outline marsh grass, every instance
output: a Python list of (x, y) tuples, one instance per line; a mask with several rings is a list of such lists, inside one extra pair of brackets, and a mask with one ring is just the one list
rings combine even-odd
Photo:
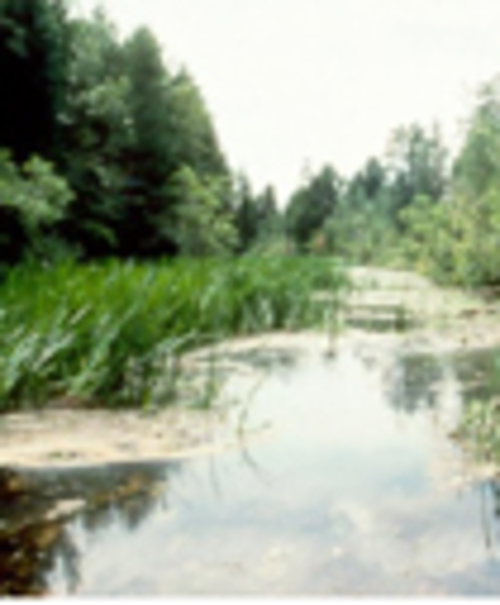
[[(154, 264), (112, 261), (100, 264), (80, 265), (69, 263), (48, 269), (23, 267), (12, 270), (0, 286), (0, 409), (6, 410), (37, 406), (42, 407), (57, 399), (76, 400), (103, 406), (148, 405), (161, 380), (174, 386), (180, 355), (189, 349), (235, 335), (249, 334), (271, 330), (291, 330), (320, 324), (339, 305), (338, 294), (348, 286), (345, 275), (333, 260), (314, 258), (244, 258), (236, 260), (184, 260), (159, 262)], [(327, 306), (315, 302), (312, 293), (319, 290), (333, 293)]]

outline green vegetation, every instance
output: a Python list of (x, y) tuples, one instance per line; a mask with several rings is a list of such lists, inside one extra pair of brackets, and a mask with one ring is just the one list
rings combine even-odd
[(390, 133), (383, 157), (370, 159), (350, 178), (343, 177), (328, 162), (317, 172), (308, 169), (282, 212), (272, 184), (256, 194), (245, 175), (233, 173), (226, 160), (201, 90), (186, 68), (173, 68), (152, 32), (141, 26), (124, 40), (101, 8), (89, 18), (72, 17), (67, 0), (0, 0), (0, 76), (4, 85), (0, 106), (0, 265), (10, 267), (33, 257), (48, 264), (69, 257), (85, 262), (111, 258), (144, 259), (183, 256), (195, 257), (258, 254), (265, 256), (288, 253), (339, 256), (353, 264), (372, 264), (417, 269), (442, 282), (471, 286), (499, 284), (500, 192), (500, 81), (497, 77), (480, 88), (455, 158), (444, 146), (438, 124), (426, 129), (418, 124), (403, 125)]
[(338, 291), (346, 281), (333, 261), (287, 257), (284, 224), (272, 186), (255, 195), (246, 176), (230, 172), (202, 94), (186, 68), (172, 69), (153, 33), (142, 26), (123, 41), (102, 9), (96, 10), (90, 19), (72, 17), (66, 0), (0, 0), (0, 74), (5, 90), (0, 101), (0, 268), (3, 281), (0, 286), (0, 410), (45, 404), (59, 398), (110, 405), (147, 404), (157, 392), (159, 380), (168, 383), (179, 354), (199, 344), (238, 334), (311, 325), (334, 312), (336, 294), (327, 312), (312, 299), (317, 288)]
[[(110, 261), (106, 263), (81, 266), (69, 263), (42, 270), (23, 266), (11, 271), (0, 289), (0, 407), (5, 410), (26, 406), (44, 406), (50, 399), (71, 397), (105, 406), (146, 404), (151, 400), (159, 381), (163, 381), (180, 353), (195, 346), (229, 336), (278, 329), (290, 329), (322, 324), (332, 312), (340, 290), (347, 285), (344, 273), (329, 259), (271, 258), (249, 258), (239, 260), (183, 260), (148, 263)], [(318, 290), (330, 291), (335, 295), (327, 307), (314, 301), (313, 293)]]
[[(479, 89), (476, 102), (464, 131), (462, 144), (456, 157), (452, 158), (444, 146), (437, 125), (427, 131), (417, 124), (399, 128), (391, 135), (383, 159), (371, 158), (361, 170), (350, 179), (340, 179), (332, 168), (324, 168), (293, 194), (287, 210), (287, 232), (296, 249), (337, 255), (352, 263), (412, 269), (427, 274), (441, 283), (472, 287), (500, 284), (500, 134), (498, 118), (500, 114), (500, 78), (496, 78)], [(320, 182), (327, 184), (318, 195)]]
[(500, 464), (500, 409), (493, 401), (472, 400), (467, 406), (458, 433), (461, 440), (468, 448), (477, 460), (481, 462), (491, 462), (495, 464)]
[(405, 125), (390, 134), (384, 157), (370, 159), (349, 179), (327, 163), (316, 173), (309, 169), (283, 211), (272, 184), (255, 193), (245, 174), (235, 174), (227, 163), (201, 89), (185, 67), (173, 67), (152, 32), (141, 26), (124, 40), (101, 8), (89, 18), (72, 17), (69, 0), (0, 0), (0, 76), (4, 87), (0, 100), (0, 274), (4, 280), (0, 287), (0, 407), (4, 409), (69, 396), (111, 404), (150, 400), (159, 375), (178, 354), (202, 341), (255, 331), (311, 325), (324, 312), (310, 295), (319, 288), (338, 290), (344, 283), (335, 261), (416, 269), (444, 283), (474, 286), (500, 284), (500, 78), (480, 88), (456, 158), (444, 147), (438, 126)]

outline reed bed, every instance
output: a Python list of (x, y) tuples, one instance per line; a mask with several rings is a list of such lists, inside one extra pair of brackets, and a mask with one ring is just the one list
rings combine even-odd
[[(0, 410), (43, 407), (57, 400), (85, 402), (107, 407), (142, 405), (149, 401), (160, 377), (164, 380), (175, 360), (188, 349), (233, 336), (275, 330), (291, 330), (320, 325), (339, 305), (339, 295), (346, 290), (347, 278), (339, 266), (329, 258), (244, 258), (233, 260), (182, 260), (145, 263), (111, 261), (99, 264), (81, 265), (69, 263), (50, 268), (19, 267), (9, 272), (0, 287)], [(333, 293), (328, 305), (315, 303), (312, 294), (318, 290)]]

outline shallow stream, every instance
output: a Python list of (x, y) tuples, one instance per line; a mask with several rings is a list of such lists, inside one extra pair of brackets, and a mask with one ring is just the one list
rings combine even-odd
[[(275, 348), (256, 345), (228, 355), (218, 363), (231, 362), (233, 370), (224, 388), (226, 398), (240, 400), (230, 414), (228, 430), (241, 430), (242, 448), (173, 464), (146, 464), (131, 468), (59, 472), (48, 478), (66, 498), (87, 503), (65, 521), (52, 521), (29, 527), (0, 544), (0, 581), (4, 593), (12, 592), (91, 595), (243, 595), (333, 595), (500, 594), (500, 549), (498, 544), (500, 485), (493, 480), (465, 482), (467, 460), (449, 436), (459, 421), (464, 399), (477, 385), (490, 394), (494, 386), (490, 370), (494, 352), (432, 356), (409, 351), (402, 339), (380, 336), (345, 338), (328, 354), (326, 343)], [(86, 497), (96, 483), (114, 485), (116, 497)], [(131, 477), (144, 488), (127, 492), (126, 486)]]

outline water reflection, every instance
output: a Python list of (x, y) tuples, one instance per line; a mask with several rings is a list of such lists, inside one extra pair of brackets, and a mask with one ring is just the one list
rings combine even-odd
[(48, 579), (57, 564), (61, 564), (66, 581), (68, 593), (75, 591), (79, 582), (79, 553), (65, 528), (63, 523), (46, 523), (46, 524), (30, 526), (19, 530), (12, 535), (7, 534), (0, 537), (0, 595), (42, 595), (47, 594), (49, 587)]
[[(66, 593), (77, 592), (80, 581), (80, 563), (82, 555), (73, 531), (76, 522), (81, 531), (89, 535), (96, 535), (115, 525), (130, 532), (138, 530), (143, 522), (161, 506), (163, 510), (168, 506), (166, 481), (169, 475), (178, 470), (178, 465), (124, 465), (97, 470), (91, 469), (28, 474), (22, 479), (28, 485), (10, 505), (10, 512), (3, 511), (0, 535), (0, 595), (38, 595), (51, 593), (53, 577), (59, 577)], [(69, 502), (81, 502), (77, 512), (66, 514), (64, 505)]]
[(500, 393), (500, 350), (496, 349), (492, 350), (486, 349), (467, 354), (465, 353), (455, 355), (454, 363), (456, 370), (457, 376), (463, 386), (464, 400), (478, 399), (484, 401), (488, 401)]
[(259, 371), (260, 388), (254, 389), (255, 375), (235, 374), (226, 388), (253, 393), (247, 419), (249, 426), (272, 425), (268, 438), (248, 443), (242, 450), (174, 465), (111, 469), (53, 478), (51, 485), (58, 497), (85, 498), (85, 507), (66, 522), (38, 522), (1, 538), (0, 576), (4, 594), (76, 593), (84, 595), (150, 594), (467, 594), (500, 592), (500, 568), (497, 547), (500, 513), (500, 481), (491, 481), (457, 490), (449, 487), (450, 471), (442, 456), (443, 447), (453, 448), (439, 428), (457, 421), (463, 399), (461, 383), (485, 361), (413, 355), (374, 342), (343, 345), (334, 358), (325, 358), (323, 351), (287, 355), (249, 352), (238, 353), (237, 360)]
[(389, 403), (397, 410), (401, 410), (408, 414), (412, 414), (419, 411), (435, 409), (439, 404), (439, 386), (446, 370), (443, 360), (429, 355), (402, 355), (394, 363), (394, 373), (393, 380), (389, 381), (387, 394)]

